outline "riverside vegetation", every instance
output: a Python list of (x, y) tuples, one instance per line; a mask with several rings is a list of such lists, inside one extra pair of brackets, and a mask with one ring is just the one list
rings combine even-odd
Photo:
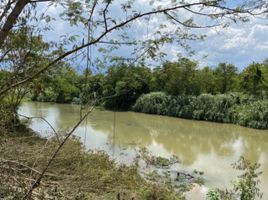
[[(118, 164), (114, 161), (110, 159), (106, 153), (101, 151), (86, 151), (78, 139), (74, 137), (67, 141), (68, 145), (64, 146), (49, 168), (39, 186), (32, 194), (32, 199), (74, 199), (79, 200), (100, 199), (115, 199), (120, 200), (124, 199), (143, 200), (184, 200), (182, 192), (191, 188), (191, 183), (186, 184), (182, 182), (180, 177), (177, 178), (179, 185), (173, 184), (167, 174), (163, 175), (159, 174), (154, 171), (146, 176), (141, 176), (138, 165), (139, 160), (143, 159), (148, 164), (154, 165), (158, 168), (162, 166), (166, 167), (177, 162), (177, 158), (175, 157), (168, 160), (164, 158), (151, 156), (146, 149), (142, 149), (138, 155), (136, 162), (129, 166), (122, 164)], [(55, 149), (58, 145), (56, 138), (47, 139), (41, 138), (25, 126), (21, 124), (17, 124), (16, 128), (11, 131), (7, 131), (0, 135), (0, 199), (22, 199), (27, 191), (27, 185), (32, 184)], [(242, 157), (233, 167), (243, 172), (239, 177), (232, 185), (231, 189), (226, 190), (212, 189), (207, 193), (207, 200), (234, 200), (238, 198), (242, 200), (252, 200), (261, 198), (262, 194), (259, 188), (259, 176), (261, 173), (259, 170), (260, 164), (251, 164)], [(194, 172), (200, 174), (202, 172)], [(201, 182), (197, 179), (200, 185)]]
[[(109, 69), (104, 73), (93, 74), (89, 71), (80, 74), (70, 67), (64, 64), (59, 68), (49, 70), (28, 86), (28, 90), (23, 95), (34, 101), (38, 101), (62, 103), (80, 103), (84, 104), (95, 96), (98, 100), (98, 104), (110, 109), (125, 110), (132, 110), (141, 112), (193, 119), (237, 124), (253, 128), (264, 129), (268, 129), (268, 62), (258, 63), (252, 63), (242, 71), (238, 72), (237, 68), (232, 64), (221, 63), (215, 68), (206, 67), (202, 69), (198, 68), (198, 63), (182, 57), (178, 62), (166, 62), (161, 66), (152, 70), (144, 66), (130, 66), (120, 62), (107, 68)], [(6, 76), (4, 72), (1, 72), (2, 76)], [(85, 74), (89, 75), (85, 79)]]
[[(105, 153), (100, 151), (95, 152), (89, 151), (87, 153), (77, 138), (73, 138), (68, 141), (68, 145), (63, 148), (48, 170), (39, 186), (32, 195), (32, 199), (74, 199), (78, 200), (95, 199), (149, 199), (147, 200), (156, 199), (179, 200), (183, 199), (180, 192), (175, 192), (167, 183), (159, 184), (157, 179), (155, 182), (147, 181), (138, 173), (138, 169), (136, 165), (126, 166), (122, 164), (118, 165)], [(27, 185), (32, 184), (38, 175), (58, 144), (56, 139), (45, 139), (41, 138), (23, 125), (19, 125), (14, 132), (5, 133), (0, 135), (0, 151), (1, 155), (0, 162), (0, 199), (22, 199), (28, 189)]]
[[(131, 110), (141, 95), (153, 92), (162, 92), (175, 98), (189, 99), (197, 104), (193, 99), (204, 93), (228, 95), (231, 91), (254, 96), (254, 101), (240, 105), (245, 111), (241, 114), (238, 107), (234, 106), (231, 123), (241, 120), (247, 115), (245, 125), (257, 128), (268, 128), (262, 121), (256, 124), (257, 118), (266, 119), (266, 105), (268, 78), (267, 61), (252, 64), (239, 73), (234, 65), (222, 63), (214, 69), (207, 67), (199, 69), (196, 62), (183, 58), (175, 62), (167, 62), (151, 71), (144, 63), (149, 58), (157, 62), (164, 60), (166, 53), (161, 50), (166, 44), (181, 47), (191, 54), (189, 41), (202, 40), (206, 35), (191, 30), (195, 28), (211, 28), (216, 27), (225, 28), (235, 22), (246, 23), (256, 15), (266, 18), (268, 3), (264, 1), (241, 1), (231, 4), (223, 0), (201, 0), (196, 2), (176, 0), (166, 1), (164, 5), (161, 0), (143, 1), (144, 5), (140, 1), (130, 0), (126, 1), (98, 0), (87, 1), (56, 0), (1, 0), (0, 9), (0, 151), (0, 198), (9, 199), (120, 199), (145, 199), (150, 200), (181, 199), (180, 193), (176, 193), (169, 185), (163, 184), (159, 185), (145, 180), (137, 172), (137, 166), (127, 167), (123, 165), (118, 166), (102, 152), (87, 152), (77, 139), (70, 136), (93, 109), (96, 103), (110, 109)], [(35, 101), (47, 101), (61, 103), (77, 103), (81, 105), (80, 120), (62, 140), (41, 138), (21, 124), (17, 111), (25, 97)], [(240, 169), (246, 171), (230, 195), (217, 190), (209, 192), (208, 199), (233, 199), (250, 200), (259, 197), (257, 168), (245, 162)], [(206, 114), (201, 105), (191, 110), (186, 103), (182, 114), (190, 118), (196, 116), (201, 119), (210, 119), (211, 114)], [(121, 45), (131, 45), (129, 56), (134, 57), (129, 59), (113, 56)], [(132, 36), (131, 31), (136, 23), (147, 25), (147, 36), (142, 32)], [(84, 114), (82, 108), (93, 102), (93, 107)], [(149, 27), (151, 16), (156, 17), (153, 29)], [(102, 66), (100, 73), (91, 73), (90, 69), (96, 69)], [(216, 114), (211, 119), (220, 120), (222, 116)], [(92, 53), (98, 48), (98, 56), (93, 58)], [(84, 72), (73, 70), (83, 65)], [(176, 13), (187, 12), (182, 19)], [(165, 160), (157, 158), (162, 164), (166, 164)], [(64, 29), (58, 29), (59, 24), (64, 25)], [(211, 100), (213, 107), (218, 107), (213, 103), (218, 101)], [(114, 66), (103, 66), (110, 62)], [(227, 106), (224, 102), (220, 106)], [(248, 110), (249, 105), (253, 110)], [(128, 197), (123, 197), (125, 192)]]
[(135, 111), (140, 112), (178, 117), (182, 118), (191, 119), (211, 121), (215, 122), (232, 123), (254, 128), (264, 129), (268, 129), (268, 100), (260, 100), (252, 98), (248, 98), (248, 96), (241, 95), (235, 94), (222, 94), (216, 95), (206, 94), (202, 94), (198, 96), (175, 96), (167, 95), (161, 92), (156, 92), (148, 94), (142, 96), (137, 100), (132, 109)]

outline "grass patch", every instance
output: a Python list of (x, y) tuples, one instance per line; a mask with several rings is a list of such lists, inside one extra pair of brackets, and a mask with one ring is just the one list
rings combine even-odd
[[(90, 199), (167, 199), (173, 200), (182, 199), (179, 194), (174, 192), (170, 187), (162, 184), (158, 184), (147, 181), (139, 175), (137, 167), (133, 166), (117, 165), (114, 161), (110, 159), (106, 153), (100, 151), (96, 152), (90, 151), (87, 153), (77, 138), (71, 138), (60, 152), (50, 167), (40, 185), (34, 192), (32, 196), (36, 199), (75, 199), (79, 200)], [(40, 173), (58, 144), (56, 140), (47, 140), (39, 137), (26, 128), (21, 127), (20, 131), (16, 133), (8, 133), (0, 135), (0, 199), (20, 199)]]

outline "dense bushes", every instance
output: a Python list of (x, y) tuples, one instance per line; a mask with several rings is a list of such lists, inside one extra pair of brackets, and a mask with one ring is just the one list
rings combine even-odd
[(227, 94), (229, 95), (221, 94), (219, 95), (203, 94), (197, 97), (193, 96), (175, 96), (167, 95), (161, 92), (154, 92), (142, 96), (137, 100), (135, 105), (131, 108), (135, 111), (147, 113), (164, 115), (177, 117), (191, 119), (211, 121), (215, 122), (219, 122), (232, 123), (254, 128), (258, 128), (263, 129), (268, 128), (268, 100), (258, 100), (258, 101), (253, 98), (245, 98), (245, 96), (237, 94)]
[(265, 129), (268, 128), (268, 100), (264, 100), (260, 101), (261, 100), (254, 102), (252, 102), (247, 104), (237, 105), (232, 108), (232, 121), (240, 125), (255, 128)]
[(5, 130), (10, 128), (12, 126), (14, 119), (11, 106), (10, 105), (7, 101), (3, 100), (1, 101), (0, 102), (0, 133), (4, 132)]

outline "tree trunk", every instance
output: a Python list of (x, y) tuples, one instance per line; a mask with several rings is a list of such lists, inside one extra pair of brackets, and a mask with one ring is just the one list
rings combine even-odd
[(17, 20), (17, 19), (26, 5), (31, 1), (29, 0), (18, 0), (15, 6), (12, 11), (7, 18), (7, 19), (0, 31), (0, 47), (1, 49), (3, 45), (5, 40), (8, 35), (10, 31), (13, 27)]

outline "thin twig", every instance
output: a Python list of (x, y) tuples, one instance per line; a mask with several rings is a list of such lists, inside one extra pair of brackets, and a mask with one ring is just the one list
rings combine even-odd
[(34, 189), (39, 186), (40, 183), (44, 175), (59, 152), (70, 137), (78, 127), (84, 120), (93, 110), (95, 106), (96, 100), (94, 100), (94, 102), (92, 106), (87, 112), (77, 123), (73, 128), (67, 135), (57, 148), (49, 160), (47, 164), (43, 170), (42, 171), (40, 175), (32, 185), (26, 194), (23, 198), (23, 200), (24, 200), (28, 199), (31, 195)]
[(54, 128), (45, 118), (41, 117), (31, 117), (20, 114), (17, 114), (20, 116), (25, 118), (29, 120), (36, 119), (40, 119), (47, 123), (49, 126), (53, 131), (56, 137), (59, 144), (61, 143), (60, 140), (59, 135)]

